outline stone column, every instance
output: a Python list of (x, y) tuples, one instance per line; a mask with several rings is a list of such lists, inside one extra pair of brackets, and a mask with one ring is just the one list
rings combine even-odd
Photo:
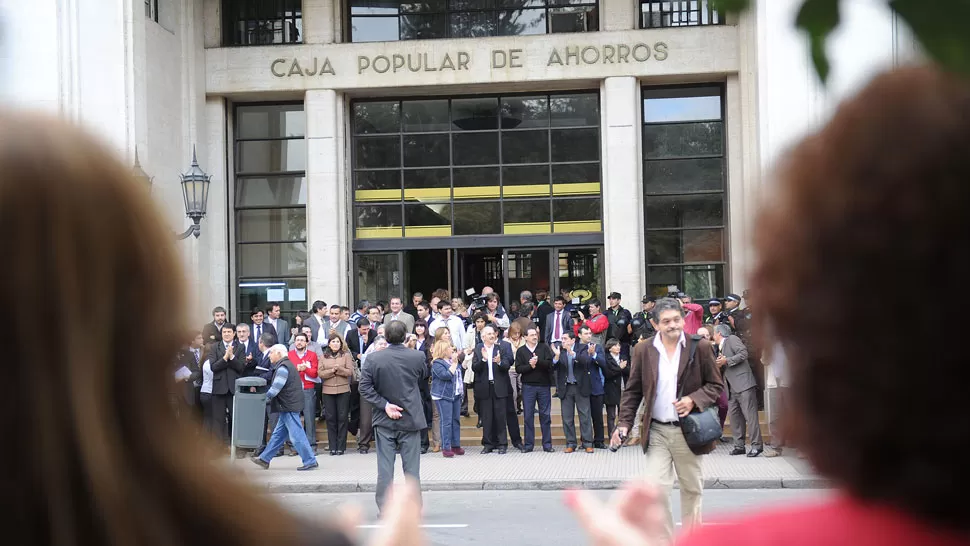
[(350, 302), (349, 277), (350, 266), (347, 239), (347, 212), (346, 187), (342, 175), (343, 169), (341, 164), (343, 160), (342, 99), (334, 90), (309, 90), (305, 97), (307, 157), (307, 233), (308, 301), (323, 300), (329, 304)]
[[(205, 102), (204, 119), (204, 140), (198, 159), (204, 171), (212, 177), (209, 191), (207, 214), (201, 225), (201, 235), (197, 240), (193, 238), (179, 243), (189, 251), (187, 262), (195, 271), (195, 297), (192, 307), (194, 319), (211, 320), (211, 309), (216, 306), (231, 307), (235, 296), (235, 288), (229, 286), (230, 270), (230, 235), (228, 228), (232, 204), (230, 200), (232, 193), (227, 182), (226, 159), (229, 152), (227, 148), (227, 104), (223, 97), (208, 97)], [(180, 167), (183, 172), (187, 169), (190, 154)], [(188, 225), (189, 220), (184, 220), (185, 224), (179, 224), (179, 233)]]
[(606, 31), (630, 30), (639, 28), (639, 3), (632, 0), (600, 0), (601, 26), (601, 30)]
[(339, 1), (331, 0), (304, 0), (302, 8), (303, 24), (303, 43), (312, 44), (325, 44), (339, 42)]
[(617, 291), (622, 294), (625, 306), (638, 309), (637, 301), (645, 291), (645, 256), (643, 226), (642, 167), (640, 133), (640, 94), (638, 80), (634, 77), (611, 77), (605, 79), (601, 87), (602, 162), (603, 182), (603, 215), (605, 250), (605, 284), (598, 295), (604, 302), (608, 292)]

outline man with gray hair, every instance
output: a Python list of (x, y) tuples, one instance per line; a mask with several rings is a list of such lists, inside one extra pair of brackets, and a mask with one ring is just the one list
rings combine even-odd
[(719, 355), (715, 363), (721, 368), (724, 380), (729, 392), (728, 411), (735, 446), (730, 455), (745, 455), (746, 428), (751, 440), (751, 451), (746, 453), (748, 457), (756, 457), (763, 452), (763, 444), (758, 415), (757, 383), (748, 360), (748, 351), (741, 339), (732, 333), (731, 327), (726, 324), (720, 324), (714, 327), (714, 341), (718, 346)]
[(297, 470), (302, 471), (313, 470), (319, 466), (314, 453), (311, 449), (304, 428), (300, 421), (300, 414), (304, 406), (303, 383), (296, 368), (289, 359), (287, 347), (279, 343), (269, 348), (269, 359), (274, 371), (272, 383), (266, 394), (266, 399), (272, 406), (272, 411), (278, 413), (278, 421), (267, 446), (259, 456), (250, 458), (257, 465), (268, 470), (270, 463), (282, 446), (287, 437), (291, 439), (295, 448), (300, 455), (303, 463)]

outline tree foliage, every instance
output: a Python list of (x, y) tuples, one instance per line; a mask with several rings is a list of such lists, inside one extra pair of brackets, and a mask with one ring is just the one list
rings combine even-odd
[[(889, 6), (910, 28), (926, 55), (945, 68), (970, 75), (970, 31), (965, 27), (970, 19), (970, 0), (887, 0)], [(851, 0), (804, 0), (794, 23), (796, 27), (805, 32), (808, 38), (813, 62), (816, 72), (823, 83), (827, 80), (830, 66), (825, 49), (825, 44), (828, 37), (840, 24), (840, 4)], [(739, 13), (751, 7), (752, 0), (711, 0), (712, 7), (722, 12)]]

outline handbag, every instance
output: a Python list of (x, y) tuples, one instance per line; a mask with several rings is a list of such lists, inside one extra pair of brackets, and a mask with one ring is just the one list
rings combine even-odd
[[(695, 408), (686, 416), (679, 419), (682, 431), (688, 446), (695, 448), (704, 447), (719, 439), (723, 433), (716, 405), (712, 405), (704, 410), (698, 410), (695, 403)], [(692, 336), (690, 342), (689, 357), (687, 365), (688, 370), (693, 363), (698, 339)], [(678, 400), (683, 397), (684, 384), (681, 385), (678, 395)]]

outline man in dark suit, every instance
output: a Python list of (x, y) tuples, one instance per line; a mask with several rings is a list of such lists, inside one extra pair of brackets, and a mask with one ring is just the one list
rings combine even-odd
[(219, 306), (214, 308), (212, 312), (213, 322), (207, 324), (203, 327), (202, 331), (204, 343), (207, 344), (217, 343), (221, 338), (221, 334), (222, 326), (227, 323), (227, 314), (225, 308)]
[[(366, 454), (370, 448), (370, 444), (373, 439), (372, 420), (372, 410), (370, 406), (362, 401), (358, 384), (351, 380), (351, 391), (348, 432), (357, 436), (358, 442), (357, 448), (359, 453)], [(357, 320), (357, 328), (349, 332), (346, 339), (348, 347), (355, 361), (356, 366), (360, 369), (360, 359), (376, 338), (376, 332), (371, 328), (369, 319), (362, 317)]]
[(235, 332), (233, 325), (224, 322), (221, 331), (222, 341), (210, 345), (208, 351), (211, 369), (213, 373), (212, 400), (212, 419), (211, 428), (223, 442), (228, 442), (230, 438), (231, 416), (227, 413), (231, 406), (236, 380), (244, 370), (244, 357), (240, 358), (241, 352), (238, 343), (234, 340)]
[(262, 309), (258, 308), (254, 308), (252, 311), (251, 316), (252, 325), (250, 329), (254, 340), (258, 340), (263, 333), (271, 333), (274, 337), (275, 342), (280, 344), (278, 333), (274, 326), (264, 320), (265, 317)]
[(543, 336), (543, 341), (549, 345), (561, 341), (563, 332), (573, 332), (573, 321), (570, 314), (566, 309), (566, 301), (561, 295), (555, 298), (552, 311), (546, 316), (545, 325)]
[(428, 380), (428, 370), (424, 354), (404, 346), (407, 335), (406, 325), (399, 321), (393, 321), (385, 327), (385, 336), (389, 344), (387, 350), (371, 353), (361, 371), (360, 388), (361, 397), (373, 407), (373, 427), (375, 432), (378, 461), (376, 500), (379, 510), (383, 509), (387, 488), (393, 483), (395, 451), (399, 449), (402, 459), (402, 464), (405, 477), (420, 487), (420, 431), (428, 426), (424, 413), (419, 384)]
[(507, 450), (507, 397), (512, 396), (512, 389), (508, 372), (514, 361), (510, 345), (497, 343), (498, 334), (497, 328), (491, 325), (486, 325), (481, 332), (482, 344), (477, 345), (473, 354), (472, 368), (475, 375), (474, 392), (475, 398), (478, 403), (483, 426), (483, 454), (491, 453), (497, 449), (499, 454), (505, 454)]
[(582, 446), (587, 453), (594, 453), (592, 422), (590, 411), (590, 397), (592, 390), (591, 377), (591, 358), (586, 345), (578, 346), (573, 332), (564, 332), (561, 347), (553, 346), (553, 367), (556, 373), (557, 395), (561, 401), (562, 423), (567, 446), (564, 452), (569, 453), (575, 452), (578, 446), (575, 427), (575, 415), (578, 410), (580, 425), (580, 438)]
[(718, 346), (719, 355), (715, 363), (721, 368), (724, 381), (729, 393), (728, 410), (735, 446), (730, 455), (743, 455), (746, 451), (745, 447), (746, 433), (750, 435), (751, 451), (746, 453), (748, 457), (756, 457), (763, 452), (763, 444), (758, 414), (757, 382), (748, 360), (748, 351), (741, 339), (732, 333), (730, 326), (726, 324), (720, 324), (714, 327), (714, 341)]
[[(243, 363), (242, 377), (250, 377), (256, 375), (256, 367), (260, 359), (260, 355), (258, 349), (258, 340), (250, 338), (250, 330), (248, 325), (244, 323), (240, 323), (236, 328), (236, 338), (239, 349), (237, 356)], [(277, 338), (273, 335), (274, 345)]]
[(189, 345), (180, 351), (177, 360), (176, 369), (186, 368), (191, 374), (183, 380), (181, 387), (181, 401), (185, 403), (183, 407), (190, 416), (200, 422), (203, 416), (200, 398), (202, 354), (204, 342), (202, 333), (196, 333)]

